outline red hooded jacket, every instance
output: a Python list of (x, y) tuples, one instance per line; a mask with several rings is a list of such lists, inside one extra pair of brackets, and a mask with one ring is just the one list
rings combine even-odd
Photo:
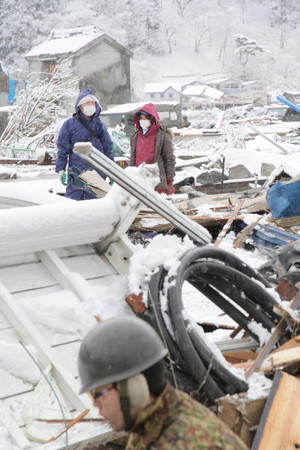
[[(151, 164), (154, 162), (154, 158), (155, 142), (156, 134), (160, 124), (160, 119), (157, 111), (155, 107), (152, 103), (150, 103), (143, 106), (140, 111), (138, 111), (134, 117), (134, 123), (139, 131), (136, 144), (136, 158), (135, 165), (138, 166), (142, 163)], [(150, 127), (144, 135), (139, 123), (137, 116), (141, 110), (153, 116), (155, 121)]]
[[(131, 156), (130, 165), (137, 166), (144, 162), (147, 164), (157, 163), (159, 168), (160, 178), (160, 183), (156, 186), (156, 190), (163, 191), (167, 191), (167, 182), (175, 177), (175, 157), (172, 142), (172, 131), (167, 129), (164, 125), (160, 125), (160, 119), (157, 111), (155, 107), (151, 102), (143, 106), (136, 114), (134, 118), (136, 129), (133, 133), (130, 140), (131, 148)], [(137, 115), (143, 112), (147, 113), (154, 117), (155, 121), (150, 127), (144, 135), (139, 123)]]

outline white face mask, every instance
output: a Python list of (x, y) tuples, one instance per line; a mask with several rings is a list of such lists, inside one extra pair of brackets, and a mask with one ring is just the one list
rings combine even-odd
[(87, 105), (82, 107), (82, 111), (84, 115), (89, 117), (93, 115), (95, 113), (96, 109), (95, 105)]
[(151, 125), (151, 121), (147, 119), (143, 119), (145, 120), (140, 120), (139, 122), (141, 127), (144, 132), (148, 130)]

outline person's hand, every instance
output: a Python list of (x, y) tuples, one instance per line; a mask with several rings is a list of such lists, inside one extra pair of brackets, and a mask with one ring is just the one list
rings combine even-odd
[(171, 195), (175, 193), (175, 189), (173, 185), (173, 180), (168, 180), (167, 183), (167, 188), (166, 195), (170, 196)]
[(66, 174), (65, 170), (60, 170), (58, 173), (60, 182), (65, 186), (67, 185), (66, 178)]

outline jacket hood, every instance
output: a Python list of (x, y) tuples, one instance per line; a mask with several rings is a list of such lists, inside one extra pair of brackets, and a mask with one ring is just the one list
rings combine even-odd
[(134, 119), (134, 123), (139, 130), (138, 119), (137, 117), (140, 113), (145, 112), (153, 116), (155, 120), (156, 129), (157, 128), (158, 128), (160, 123), (160, 119), (157, 111), (155, 107), (152, 103), (147, 103), (149, 104), (146, 104), (138, 110), (135, 114)]
[[(78, 96), (75, 105), (75, 109), (76, 113), (79, 113), (80, 110), (78, 105), (81, 100), (85, 97), (89, 95), (94, 95), (92, 91), (88, 89), (85, 89), (81, 91)], [(97, 100), (96, 103), (96, 111), (94, 115), (98, 117), (101, 112), (101, 107)]]

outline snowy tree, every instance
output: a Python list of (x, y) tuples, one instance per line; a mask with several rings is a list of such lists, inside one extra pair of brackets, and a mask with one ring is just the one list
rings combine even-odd
[(34, 146), (53, 146), (55, 131), (58, 123), (67, 115), (64, 106), (68, 100), (74, 102), (78, 94), (78, 88), (79, 78), (73, 76), (72, 62), (70, 58), (58, 62), (54, 71), (42, 79), (36, 80), (36, 73), (34, 79), (29, 78), (28, 83), (25, 88), (18, 93), (16, 100), (9, 118), (9, 122), (0, 139), (2, 145), (8, 146), (12, 143), (18, 143), (26, 148)]
[(0, 33), (0, 56), (5, 62), (6, 67), (9, 69), (10, 75), (18, 78), (19, 73), (25, 80), (25, 75), (27, 68), (27, 63), (24, 57), (31, 47), (45, 40), (58, 18), (59, 8), (60, 3), (59, 0), (54, 0), (48, 1), (42, 4), (39, 0), (2, 0), (0, 6), (0, 18), (1, 22)]
[(245, 71), (249, 56), (254, 56), (259, 52), (266, 52), (267, 50), (262, 46), (258, 44), (257, 44), (256, 40), (250, 39), (247, 36), (243, 35), (234, 35), (234, 38), (236, 46), (236, 53), (238, 53), (240, 58), (240, 61), (243, 67), (243, 77), (245, 80)]

